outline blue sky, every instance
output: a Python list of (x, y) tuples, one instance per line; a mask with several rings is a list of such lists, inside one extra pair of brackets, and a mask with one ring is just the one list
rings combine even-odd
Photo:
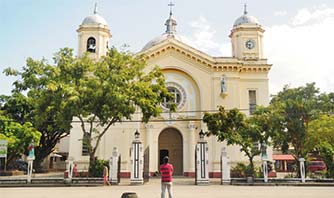
[[(243, 4), (247, 1), (249, 14), (256, 16), (266, 30), (264, 37), (264, 47), (265, 55), (273, 66), (269, 76), (270, 88), (270, 93), (273, 94), (282, 89), (283, 85), (288, 84), (293, 87), (303, 85), (307, 82), (316, 82), (322, 91), (334, 92), (334, 66), (331, 58), (333, 53), (332, 47), (334, 43), (334, 0), (328, 0), (229, 0), (209, 0), (205, 1), (193, 0), (175, 0), (174, 15), (178, 23), (177, 29), (178, 33), (184, 36), (192, 42), (194, 46), (211, 55), (218, 56), (231, 56), (229, 33), (234, 22), (243, 13)], [(3, 45), (0, 49), (0, 71), (9, 66), (18, 69), (24, 66), (27, 57), (38, 59), (45, 58), (51, 61), (52, 54), (64, 47), (69, 47), (77, 49), (77, 35), (76, 30), (85, 17), (92, 14), (95, 2), (98, 2), (98, 11), (106, 20), (113, 36), (111, 43), (117, 47), (126, 44), (130, 45), (130, 50), (137, 52), (148, 42), (155, 37), (163, 33), (165, 29), (164, 23), (168, 16), (169, 10), (168, 6), (169, 0), (33, 0), (0, 0), (0, 22), (1, 26), (0, 41)], [(0, 94), (9, 94), (11, 89), (11, 83), (16, 79), (0, 74)]]

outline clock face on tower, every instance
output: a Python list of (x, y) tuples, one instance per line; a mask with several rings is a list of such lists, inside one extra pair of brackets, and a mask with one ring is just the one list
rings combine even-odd
[(246, 48), (249, 49), (253, 49), (255, 47), (255, 43), (254, 40), (247, 40), (245, 44)]

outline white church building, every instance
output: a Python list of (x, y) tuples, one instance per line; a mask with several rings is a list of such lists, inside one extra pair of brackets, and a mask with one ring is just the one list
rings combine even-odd
[[(231, 40), (232, 50), (232, 57), (215, 57), (205, 53), (185, 43), (177, 30), (177, 23), (171, 11), (165, 23), (165, 31), (163, 26), (159, 27), (163, 33), (146, 44), (138, 54), (143, 54), (147, 57), (148, 69), (158, 65), (165, 76), (167, 89), (174, 94), (177, 107), (176, 113), (169, 113), (165, 104), (160, 105), (165, 111), (160, 117), (152, 118), (150, 122), (144, 123), (133, 121), (127, 121), (115, 125), (104, 135), (96, 153), (97, 158), (108, 160), (111, 156), (114, 148), (116, 147), (121, 156), (121, 173), (123, 177), (129, 177), (131, 167), (130, 150), (134, 137), (134, 133), (138, 130), (143, 147), (147, 152), (149, 172), (152, 174), (158, 170), (162, 158), (168, 155), (175, 169), (174, 175), (194, 176), (195, 168), (195, 146), (199, 139), (200, 130), (206, 131), (208, 127), (201, 121), (205, 112), (217, 110), (220, 105), (228, 109), (237, 108), (249, 116), (257, 105), (267, 106), (269, 104), (268, 73), (272, 65), (268, 64), (267, 60), (263, 55), (263, 35), (265, 31), (257, 19), (248, 14), (245, 7), (244, 13), (232, 24), (229, 36)], [(78, 31), (78, 56), (88, 51), (93, 59), (105, 55), (112, 42), (111, 37), (112, 35), (107, 22), (100, 14), (95, 11), (93, 15), (87, 16), (79, 26)], [(211, 177), (220, 176), (220, 161), (222, 148), (225, 147), (232, 164), (239, 162), (249, 163), (247, 159), (237, 146), (227, 146), (225, 142), (217, 142), (216, 136), (204, 137), (208, 144), (209, 170)], [(79, 169), (88, 169), (89, 156), (81, 140), (83, 136), (79, 123), (73, 122), (73, 127), (68, 138), (68, 156), (73, 158)], [(140, 120), (141, 116), (137, 113), (132, 120)], [(268, 151), (268, 157), (272, 155), (272, 151)]]

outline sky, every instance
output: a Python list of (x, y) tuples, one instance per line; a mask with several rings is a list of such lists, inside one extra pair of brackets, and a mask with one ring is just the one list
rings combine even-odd
[[(231, 45), (229, 35), (235, 20), (243, 14), (243, 4), (247, 3), (248, 14), (256, 17), (265, 30), (264, 37), (264, 55), (273, 66), (269, 74), (269, 88), (270, 94), (275, 94), (286, 85), (293, 87), (303, 86), (307, 83), (315, 82), (322, 92), (334, 92), (334, 65), (332, 59), (334, 55), (334, 0), (328, 0), (223, 0), (173, 0), (174, 5), (173, 12), (174, 16), (177, 21), (177, 32), (191, 42), (193, 46), (206, 53), (213, 56), (231, 56)], [(7, 77), (2, 72), (5, 68), (10, 67), (20, 70), (25, 64), (25, 60), (29, 57), (36, 59), (46, 58), (51, 63), (53, 54), (61, 48), (68, 47), (77, 50), (78, 43), (76, 31), (84, 18), (93, 13), (95, 3), (98, 3), (98, 13), (106, 19), (112, 34), (111, 44), (119, 48), (125, 44), (134, 52), (138, 52), (145, 44), (165, 31), (164, 23), (169, 13), (168, 0), (0, 0), (0, 41), (2, 45), (0, 49), (0, 94), (10, 94), (15, 77)]]

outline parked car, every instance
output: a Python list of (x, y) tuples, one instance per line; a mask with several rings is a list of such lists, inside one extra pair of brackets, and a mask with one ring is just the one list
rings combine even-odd
[(310, 161), (308, 165), (308, 169), (310, 172), (321, 171), (326, 170), (326, 164), (322, 161)]
[(10, 169), (22, 171), (27, 172), (28, 168), (28, 163), (25, 161), (21, 159), (17, 159), (9, 168)]

